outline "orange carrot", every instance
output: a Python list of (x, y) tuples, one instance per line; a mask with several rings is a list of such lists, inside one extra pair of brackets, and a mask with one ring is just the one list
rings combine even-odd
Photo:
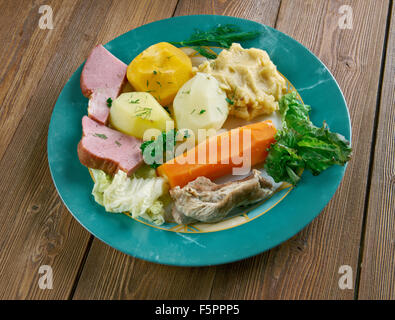
[(271, 120), (255, 123), (231, 130), (216, 136), (209, 138), (192, 149), (170, 161), (163, 164), (157, 168), (158, 175), (167, 178), (171, 188), (178, 186), (183, 187), (189, 182), (194, 180), (200, 176), (204, 176), (210, 179), (215, 179), (228, 174), (232, 173), (233, 168), (250, 167), (262, 162), (266, 159), (270, 145), (275, 142), (275, 138), (276, 130), (272, 122)]

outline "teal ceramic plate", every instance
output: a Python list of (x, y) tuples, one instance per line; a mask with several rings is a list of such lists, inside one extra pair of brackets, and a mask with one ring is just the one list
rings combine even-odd
[[(316, 177), (305, 171), (299, 185), (291, 190), (284, 190), (261, 205), (250, 208), (245, 214), (246, 220), (233, 226), (219, 231), (202, 233), (191, 230), (173, 228), (172, 231), (156, 228), (132, 219), (123, 214), (111, 214), (95, 203), (91, 193), (93, 182), (87, 169), (80, 164), (77, 153), (77, 145), (81, 137), (81, 120), (87, 109), (87, 99), (82, 96), (79, 82), (82, 66), (80, 66), (67, 83), (62, 91), (54, 108), (48, 134), (48, 159), (53, 180), (60, 196), (71, 213), (89, 232), (109, 245), (123, 252), (139, 258), (163, 264), (187, 266), (200, 266), (226, 263), (253, 256), (280, 244), (297, 233), (315, 218), (324, 208), (335, 192), (344, 174), (345, 167), (335, 166)], [(127, 64), (140, 52), (155, 43), (165, 41), (178, 41), (188, 38), (196, 28), (209, 28), (218, 24), (236, 24), (244, 30), (262, 30), (259, 38), (243, 43), (244, 47), (254, 47), (266, 50), (281, 73), (294, 85), (304, 102), (312, 106), (311, 118), (314, 123), (319, 124), (325, 120), (332, 130), (341, 133), (350, 141), (351, 131), (349, 115), (343, 95), (332, 75), (319, 59), (303, 46), (288, 36), (276, 30), (252, 21), (223, 16), (201, 15), (178, 17), (154, 22), (130, 31), (105, 45), (108, 50)]]

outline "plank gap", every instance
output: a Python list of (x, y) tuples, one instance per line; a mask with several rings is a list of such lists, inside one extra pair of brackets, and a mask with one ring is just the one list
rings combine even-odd
[(281, 8), (282, 4), (282, 0), (280, 0), (278, 7), (278, 8), (274, 24), (273, 28), (276, 29), (277, 29), (277, 24), (279, 16), (279, 15)]
[[(91, 234), (90, 237), (89, 241), (86, 248), (82, 259), (76, 276), (74, 280), (72, 288), (69, 295), (68, 300), (73, 300), (75, 293), (77, 288), (84, 268), (91, 249), (95, 237)], [(176, 5), (175, 6), (172, 14), (171, 17), (174, 17), (175, 13), (176, 13), (177, 7), (180, 1), (181, 0), (178, 0)]]
[(176, 13), (178, 6), (181, 0), (178, 0), (176, 5), (175, 6), (174, 10), (171, 16), (172, 17), (174, 17)]
[(76, 290), (81, 276), (86, 263), (87, 259), (95, 237), (91, 234), (87, 245), (79, 266), (78, 271), (74, 280), (70, 293), (68, 297), (68, 300), (72, 300), (74, 296)]
[(357, 271), (355, 281), (354, 300), (358, 300), (359, 294), (360, 282), (361, 270), (361, 266), (363, 259), (363, 255), (365, 240), (368, 210), (372, 177), (373, 172), (375, 151), (376, 149), (377, 134), (379, 119), (381, 100), (383, 87), (384, 73), (385, 69), (388, 46), (388, 40), (389, 38), (392, 13), (393, 0), (390, 0), (386, 23), (385, 36), (383, 45), (381, 62), (377, 96), (376, 101), (376, 108), (375, 112), (373, 129), (372, 134), (372, 142), (370, 154), (368, 174), (365, 199), (361, 233), (361, 237), (359, 249), (358, 258)]

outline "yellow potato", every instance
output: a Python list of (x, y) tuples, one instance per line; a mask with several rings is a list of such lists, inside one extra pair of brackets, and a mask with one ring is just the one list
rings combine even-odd
[(110, 124), (117, 130), (124, 133), (138, 138), (143, 139), (145, 131), (153, 128), (162, 131), (167, 130), (166, 124), (169, 126), (174, 126), (173, 121), (167, 112), (155, 99), (151, 94), (144, 92), (129, 92), (122, 94), (112, 102), (112, 105), (110, 111)]
[(147, 92), (152, 94), (162, 106), (166, 106), (172, 102), (177, 92), (182, 85), (192, 77), (192, 64), (190, 58), (181, 50), (170, 44), (165, 42), (161, 42), (151, 46), (139, 54), (130, 64), (127, 69), (127, 79), (136, 91)]

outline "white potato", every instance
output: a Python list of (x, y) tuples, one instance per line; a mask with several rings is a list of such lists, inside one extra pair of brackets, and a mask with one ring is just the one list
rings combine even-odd
[(194, 77), (185, 83), (178, 92), (173, 103), (174, 116), (176, 123), (177, 129), (189, 129), (193, 131), (196, 138), (198, 137), (198, 129), (213, 129), (217, 130), (221, 128), (225, 121), (228, 115), (228, 104), (226, 100), (226, 95), (223, 90), (219, 87), (219, 82), (212, 76), (202, 73), (197, 73)]
[(162, 131), (168, 130), (166, 125), (173, 127), (173, 121), (167, 112), (150, 93), (142, 92), (128, 92), (122, 94), (116, 99), (112, 103), (110, 111), (110, 124), (116, 129), (126, 134), (134, 136), (138, 138), (143, 139), (145, 131), (152, 128)]

